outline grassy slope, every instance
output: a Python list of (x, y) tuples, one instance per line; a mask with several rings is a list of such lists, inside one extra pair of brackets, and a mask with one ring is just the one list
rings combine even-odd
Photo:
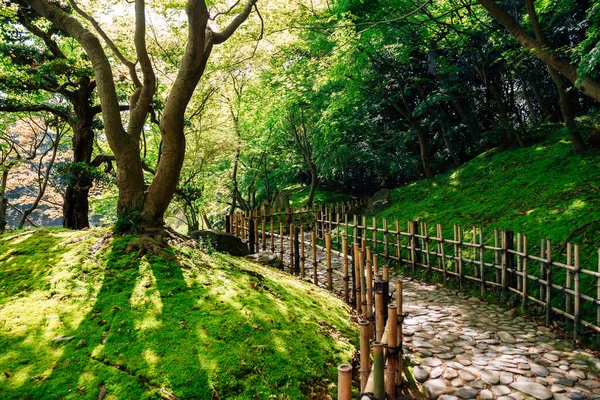
[[(397, 218), (401, 221), (416, 220), (443, 224), (445, 235), (452, 234), (452, 224), (459, 224), (466, 228), (472, 225), (484, 228), (493, 228), (508, 229), (528, 235), (531, 243), (539, 243), (540, 238), (549, 238), (555, 243), (562, 243), (574, 229), (594, 220), (600, 220), (600, 154), (594, 152), (578, 155), (573, 152), (569, 142), (554, 140), (522, 149), (488, 151), (453, 171), (428, 181), (420, 181), (392, 191), (392, 205), (378, 215), (391, 219)], [(575, 235), (573, 240), (591, 247), (599, 244), (600, 235), (594, 234), (593, 229), (585, 232), (587, 236)]]
[[(344, 202), (350, 200), (350, 196), (343, 193), (333, 192), (325, 188), (316, 187), (313, 203), (318, 204), (330, 204), (338, 202)], [(284, 189), (290, 198), (290, 207), (305, 207), (310, 191), (310, 186), (293, 185)]]
[[(211, 399), (215, 390), (221, 398), (320, 398), (334, 379), (337, 363), (350, 361), (355, 350), (345, 337), (356, 343), (356, 329), (349, 319), (346, 306), (323, 291), (278, 272), (241, 259), (218, 254), (209, 255), (184, 247), (170, 249), (182, 267), (167, 259), (154, 256), (135, 257), (135, 253), (126, 254), (125, 249), (131, 237), (110, 238), (104, 230), (73, 232), (61, 230), (38, 230), (28, 235), (0, 236), (0, 372), (0, 391), (2, 399), (78, 398), (96, 399), (102, 384), (107, 389), (106, 399), (129, 398), (162, 398), (161, 387), (181, 398)], [(60, 335), (75, 336), (72, 341), (61, 343), (51, 341)]]

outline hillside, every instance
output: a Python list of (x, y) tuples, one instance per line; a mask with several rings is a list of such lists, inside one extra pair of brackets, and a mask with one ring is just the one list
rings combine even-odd
[(88, 231), (38, 230), (0, 236), (0, 391), (3, 399), (74, 398), (96, 399), (105, 391), (105, 399), (132, 398), (188, 398), (200, 399), (273, 398), (325, 398), (335, 380), (337, 364), (352, 360), (357, 333), (345, 305), (325, 292), (279, 272), (241, 259), (219, 254), (208, 254), (181, 244), (173, 244), (163, 256), (137, 256), (137, 252), (126, 252), (127, 245), (137, 240), (129, 236), (113, 238), (107, 230), (97, 229)]
[(600, 155), (595, 151), (579, 154), (574, 153), (569, 142), (552, 137), (546, 141), (526, 148), (504, 150), (498, 149), (489, 150), (453, 171), (429, 180), (423, 180), (391, 191), (392, 204), (377, 215), (402, 221), (415, 220), (442, 224), (445, 232), (452, 233), (452, 224), (459, 224), (465, 227), (475, 226), (485, 228), (509, 229), (528, 235), (532, 244), (539, 243), (540, 238), (548, 238), (559, 246), (569, 237), (574, 242), (595, 250), (600, 244)]

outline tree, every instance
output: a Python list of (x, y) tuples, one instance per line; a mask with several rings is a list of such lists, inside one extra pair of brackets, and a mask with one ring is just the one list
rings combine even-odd
[[(136, 0), (134, 5), (135, 25), (133, 32), (136, 63), (128, 60), (108, 37), (93, 18), (74, 5), (74, 9), (91, 23), (117, 57), (128, 69), (135, 89), (130, 98), (129, 119), (125, 125), (122, 119), (112, 66), (98, 36), (92, 32), (79, 20), (65, 11), (65, 7), (43, 0), (25, 0), (35, 11), (60, 29), (73, 37), (83, 48), (90, 59), (95, 73), (105, 132), (110, 147), (114, 154), (117, 167), (117, 184), (119, 191), (118, 210), (120, 214), (139, 215), (144, 224), (152, 226), (162, 226), (165, 212), (176, 190), (185, 154), (185, 142), (184, 125), (186, 108), (204, 71), (213, 47), (228, 40), (256, 7), (257, 0), (248, 0), (236, 16), (220, 31), (213, 30), (208, 21), (230, 13), (235, 7), (223, 12), (217, 12), (212, 18), (205, 0), (189, 0), (186, 5), (188, 27), (186, 48), (181, 60), (179, 70), (172, 85), (160, 120), (161, 144), (161, 155), (155, 174), (149, 187), (145, 186), (142, 161), (139, 150), (142, 130), (150, 111), (156, 91), (157, 80), (146, 44), (146, 5), (144, 0)], [(138, 62), (141, 77), (138, 73)]]

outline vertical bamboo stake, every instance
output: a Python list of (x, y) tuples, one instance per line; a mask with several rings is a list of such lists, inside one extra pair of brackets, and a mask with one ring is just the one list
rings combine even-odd
[(331, 234), (332, 233), (328, 232), (325, 234), (326, 242), (326, 255), (327, 277), (327, 289), (331, 291), (333, 290), (332, 275), (332, 267), (331, 238)]
[[(545, 263), (543, 260), (545, 256), (546, 251), (545, 246), (545, 240), (541, 238), (540, 251), (540, 257), (543, 261), (540, 261), (540, 280), (541, 280), (545, 279), (545, 275), (546, 271), (545, 267)], [(544, 284), (540, 281), (539, 286), (539, 299), (544, 302), (545, 296), (545, 288)]]
[(457, 226), (455, 223), (453, 226), (453, 238), (454, 258), (454, 262), (453, 264), (454, 268), (454, 272), (458, 272), (458, 247), (457, 242), (458, 238), (457, 231)]
[(271, 243), (271, 252), (274, 253), (275, 253), (275, 237), (274, 230), (275, 232), (274, 223), (274, 218), (272, 215), (270, 218), (270, 225)]
[(463, 287), (464, 279), (463, 268), (462, 247), (462, 230), (460, 226), (457, 226), (458, 244), (458, 263), (459, 283), (459, 287), (462, 291)]
[(385, 389), (387, 396), (387, 400), (393, 400), (396, 398), (395, 393), (396, 385), (395, 378), (397, 366), (398, 353), (397, 342), (397, 306), (391, 303), (388, 307), (388, 316), (389, 320), (388, 325), (388, 362), (386, 370)]
[(317, 222), (315, 222), (315, 225), (311, 233), (311, 239), (312, 241), (311, 246), (312, 254), (313, 274), (313, 281), (314, 285), (318, 286), (318, 272), (317, 249)]
[(366, 216), (363, 216), (362, 219), (362, 230), (361, 241), (363, 244), (362, 246), (363, 250), (365, 249), (367, 240), (367, 233)]
[(279, 223), (280, 237), (280, 261), (283, 262), (284, 254), (284, 232), (283, 223), (281, 222)]
[(441, 265), (443, 272), (444, 281), (446, 281), (448, 276), (447, 272), (447, 268), (445, 252), (443, 234), (443, 232), (441, 224), (437, 224), (438, 235), (439, 241), (439, 253), (441, 254), (440, 259), (442, 265)]
[(388, 235), (388, 228), (387, 219), (383, 217), (383, 231), (384, 229), (383, 243), (384, 247), (383, 252), (385, 258), (389, 258)]
[(373, 217), (372, 220), (372, 226), (373, 230), (372, 237), (372, 244), (373, 252), (376, 253), (378, 244), (377, 241), (377, 222), (376, 217)]
[(338, 400), (352, 400), (352, 366), (349, 364), (342, 364), (338, 366)]
[(528, 295), (527, 291), (528, 281), (527, 264), (528, 260), (527, 241), (527, 237), (525, 234), (523, 237), (523, 262), (522, 267), (523, 271), (522, 290), (523, 290), (522, 297), (522, 307), (524, 311), (527, 307)]
[(294, 262), (295, 258), (294, 251), (294, 237), (295, 227), (293, 223), (292, 222), (289, 226), (289, 244), (290, 264), (290, 274), (294, 275)]
[(374, 360), (373, 381), (374, 385), (373, 390), (374, 397), (378, 400), (385, 400), (384, 379), (384, 364), (383, 345), (379, 340), (373, 343)]
[(396, 252), (396, 256), (399, 264), (400, 262), (401, 264), (401, 250), (400, 239), (399, 222), (396, 218), (395, 221), (395, 232)]
[(359, 260), (360, 269), (361, 291), (361, 297), (362, 319), (367, 320), (368, 313), (367, 312), (367, 284), (365, 276), (365, 256), (364, 251), (360, 250), (359, 255), (360, 253)]
[(305, 252), (304, 231), (304, 226), (302, 223), (300, 226), (300, 266), (301, 278), (304, 279), (305, 277)]
[[(572, 307), (571, 294), (567, 292), (565, 294), (565, 310), (567, 314), (572, 314)], [(571, 268), (572, 264), (572, 245), (569, 241), (567, 244), (567, 256), (566, 265)], [(567, 269), (566, 274), (566, 289), (572, 289), (572, 271), (569, 269)], [(568, 322), (570, 318), (566, 317), (566, 322)], [(600, 268), (600, 263), (599, 266)]]
[(472, 238), (473, 264), (474, 276), (475, 278), (479, 278), (479, 272), (477, 268), (475, 267), (477, 259), (476, 245), (477, 229), (474, 225), (472, 228)]
[(398, 357), (396, 373), (396, 385), (402, 385), (403, 379), (403, 335), (403, 322), (404, 318), (403, 311), (403, 285), (402, 281), (396, 281), (396, 297), (397, 329), (397, 336), (396, 345)]
[(378, 256), (377, 254), (373, 254), (373, 267), (374, 273), (376, 276), (379, 272), (379, 267)]
[(485, 290), (485, 286), (486, 282), (485, 279), (484, 266), (485, 268), (484, 245), (482, 228), (479, 228), (479, 249), (480, 277), (480, 292), (482, 297), (484, 296)]
[[(357, 226), (357, 216), (355, 215), (353, 215), (353, 243), (360, 243), (358, 242), (357, 233), (358, 235)], [(354, 252), (353, 257), (355, 257), (358, 255), (355, 253)]]
[(550, 326), (551, 322), (551, 314), (552, 310), (551, 306), (552, 280), (552, 265), (551, 248), (551, 244), (550, 240), (546, 240), (546, 244), (547, 256), (546, 254), (547, 260), (546, 283), (546, 299), (545, 297), (546, 311), (545, 320), (546, 326)]
[(349, 267), (348, 250), (348, 246), (347, 235), (343, 233), (342, 240), (343, 262), (344, 289), (343, 287), (344, 293), (344, 299), (347, 304), (349, 303)]
[(410, 250), (410, 259), (412, 271), (414, 273), (416, 269), (416, 255), (415, 251), (416, 245), (416, 239), (414, 236), (415, 232), (414, 227), (415, 226), (414, 222), (409, 220), (408, 223), (409, 242)]
[(429, 238), (429, 237), (427, 224), (424, 221), (422, 227), (423, 225), (422, 234), (423, 232), (425, 236), (424, 243), (425, 241), (426, 260), (429, 273), (432, 273), (432, 266), (430, 260)]
[(494, 231), (494, 248), (495, 246), (494, 262), (496, 274), (496, 285), (500, 284), (501, 276), (501, 271), (498, 267), (500, 266), (499, 252), (498, 247), (499, 249), (499, 233), (497, 228), (495, 228)]
[(373, 310), (373, 284), (372, 265), (372, 261), (367, 258), (366, 263), (366, 269), (365, 276), (367, 288), (367, 319), (370, 323), (370, 329), (371, 337), (374, 337), (374, 330), (375, 316)]
[(261, 224), (262, 230), (262, 250), (265, 251), (266, 251), (267, 247), (267, 241), (266, 236), (267, 238), (266, 225), (266, 220), (263, 216), (262, 221), (262, 226)]
[[(600, 276), (598, 277), (597, 278), (597, 299), (599, 303), (597, 303), (597, 326), (600, 326), (600, 280)], [(600, 249), (598, 249), (598, 271), (600, 274)]]
[(358, 313), (362, 312), (361, 311), (361, 285), (360, 262), (360, 254), (359, 245), (355, 242), (353, 245), (353, 251), (354, 257), (353, 257), (355, 272), (354, 274), (355, 278), (354, 287), (356, 308), (355, 308)]
[(578, 338), (578, 334), (580, 315), (580, 274), (579, 251), (579, 245), (575, 243), (574, 248), (574, 289), (575, 293), (574, 304), (574, 337), (576, 341)]
[(375, 341), (381, 341), (384, 332), (385, 326), (384, 314), (383, 297), (383, 293), (380, 291), (376, 291), (375, 294)]
[(507, 279), (507, 260), (508, 256), (507, 249), (507, 241), (506, 230), (503, 230), (501, 234), (502, 250), (502, 260), (501, 281), (502, 287), (505, 292), (507, 291), (508, 284)]
[(522, 234), (518, 232), (517, 237), (517, 254), (518, 252), (517, 261), (517, 289), (520, 293), (522, 290), (522, 281), (523, 280), (519, 279), (519, 274), (521, 273), (522, 267), (522, 256), (520, 255), (522, 251)]
[(256, 218), (253, 218), (254, 227), (255, 247), (255, 251), (258, 252), (260, 251), (260, 247), (259, 238), (260, 238), (259, 234), (258, 221)]
[(369, 342), (369, 325), (368, 321), (361, 320), (359, 323), (360, 327), (360, 372), (359, 370), (360, 378), (360, 383), (361, 393), (363, 392), (366, 386), (370, 371), (370, 365)]

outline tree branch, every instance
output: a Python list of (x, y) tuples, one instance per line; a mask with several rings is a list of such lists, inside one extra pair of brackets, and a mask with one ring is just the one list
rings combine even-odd
[(224, 28), (221, 32), (213, 32), (213, 44), (220, 44), (226, 41), (238, 28), (248, 17), (257, 0), (248, 0), (245, 5), (243, 10), (236, 16), (231, 20), (228, 26)]

